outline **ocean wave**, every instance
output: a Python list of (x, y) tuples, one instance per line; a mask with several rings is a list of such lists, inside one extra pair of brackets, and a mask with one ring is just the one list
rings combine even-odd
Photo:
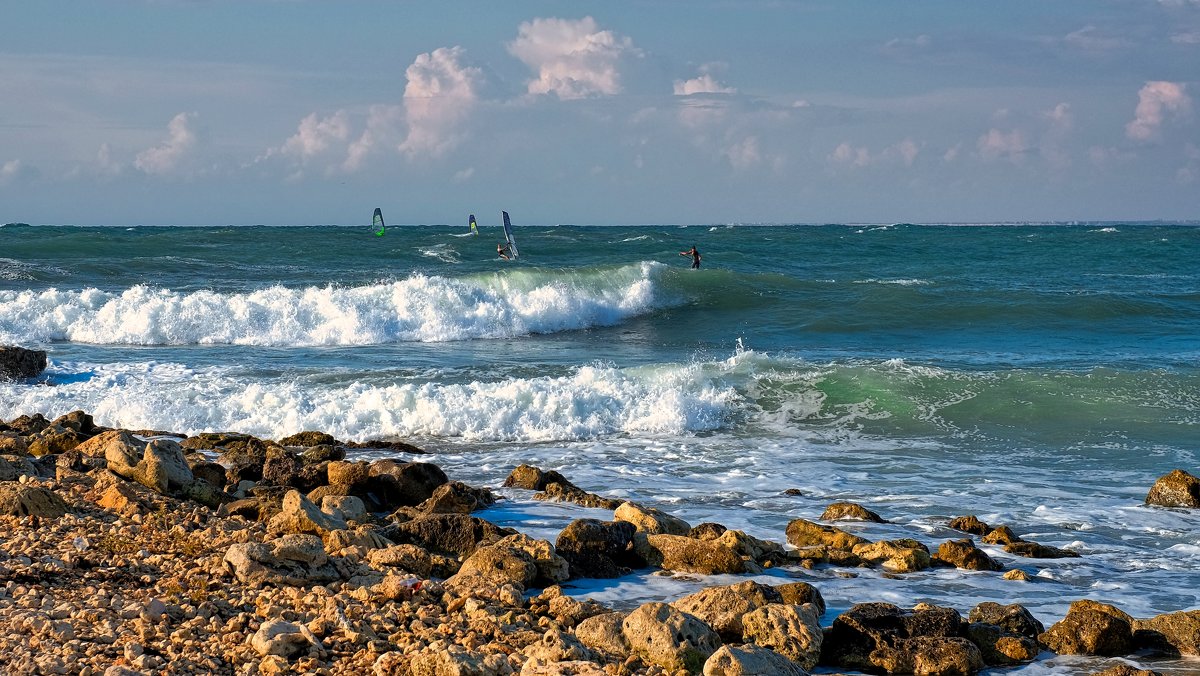
[(23, 343), (66, 341), (94, 344), (157, 345), (228, 344), (266, 346), (356, 345), (414, 341), (433, 342), (472, 339), (493, 339), (615, 325), (628, 318), (653, 311), (678, 301), (661, 298), (655, 283), (667, 268), (656, 263), (569, 272), (523, 269), (458, 278), (414, 275), (399, 281), (354, 287), (271, 287), (247, 293), (179, 292), (139, 285), (117, 293), (91, 288), (82, 290), (0, 291), (0, 341)]

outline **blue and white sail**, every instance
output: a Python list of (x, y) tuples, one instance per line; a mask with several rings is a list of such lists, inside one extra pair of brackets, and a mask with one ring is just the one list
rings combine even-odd
[(508, 250), (512, 259), (518, 258), (519, 254), (513, 233), (509, 215), (507, 211), (502, 211), (503, 223), (503, 227)]

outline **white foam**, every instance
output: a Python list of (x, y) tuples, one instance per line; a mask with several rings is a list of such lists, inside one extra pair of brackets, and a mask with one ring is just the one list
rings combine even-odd
[(356, 287), (272, 287), (247, 293), (179, 292), (139, 285), (114, 294), (93, 288), (81, 290), (0, 291), (0, 342), (20, 343), (63, 341), (97, 344), (165, 345), (226, 344), (270, 346), (357, 345), (412, 341), (431, 342), (483, 338), (502, 338), (613, 325), (671, 302), (656, 297), (654, 278), (666, 267), (652, 262), (603, 271), (583, 272), (570, 275), (524, 270), (458, 279), (415, 275), (399, 281)]

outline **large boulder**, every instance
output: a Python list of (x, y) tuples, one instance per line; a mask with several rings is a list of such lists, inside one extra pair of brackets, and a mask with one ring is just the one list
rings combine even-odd
[(22, 476), (37, 477), (37, 468), (29, 458), (16, 455), (0, 455), (0, 482), (17, 481)]
[(87, 439), (87, 436), (75, 429), (61, 424), (54, 423), (39, 432), (25, 438), (29, 454), (36, 457), (60, 454), (74, 449)]
[(594, 519), (577, 519), (561, 531), (555, 543), (557, 553), (569, 563), (572, 578), (615, 578), (627, 572), (632, 559), (631, 550), (635, 527), (627, 522), (605, 522)]
[(1024, 607), (1018, 604), (1003, 605), (993, 602), (982, 602), (974, 607), (968, 614), (968, 621), (972, 623), (985, 623), (995, 625), (1008, 634), (1022, 636), (1035, 639), (1045, 631), (1043, 624), (1039, 621)]
[(1193, 508), (1200, 507), (1200, 479), (1181, 469), (1176, 469), (1169, 473), (1159, 478), (1152, 486), (1145, 499), (1145, 504), (1166, 507), (1176, 507)]
[(1191, 610), (1158, 615), (1146, 620), (1134, 620), (1134, 637), (1139, 647), (1146, 647), (1172, 655), (1200, 656), (1200, 610)]
[(47, 488), (11, 482), (0, 483), (0, 515), (14, 516), (18, 517), (31, 516), (49, 518), (58, 518), (69, 512), (69, 506), (61, 497)]
[(909, 611), (887, 603), (864, 603), (856, 605), (836, 618), (823, 640), (822, 662), (838, 666), (865, 671), (884, 671), (890, 673), (949, 674), (972, 674), (984, 667), (979, 647), (965, 638), (966, 626), (958, 612), (949, 608), (925, 606)]
[(976, 547), (973, 541), (969, 538), (957, 540), (950, 540), (942, 543), (933, 558), (938, 562), (968, 570), (997, 571), (1002, 570), (1003, 566), (994, 560), (984, 551)]
[(467, 556), (482, 544), (487, 544), (517, 533), (513, 529), (499, 527), (487, 521), (464, 514), (430, 514), (402, 523), (390, 525), (381, 531), (382, 536), (399, 544), (415, 544), (433, 553), (451, 554), (459, 556)]
[(450, 481), (445, 473), (436, 465), (429, 463), (405, 462), (389, 459), (372, 462), (369, 467), (368, 473), (371, 478), (370, 489), (378, 494), (377, 498), (391, 509), (402, 506), (417, 506), (432, 497), (436, 488)]
[(772, 649), (806, 669), (812, 669), (819, 661), (823, 636), (815, 606), (807, 605), (768, 604), (748, 612), (742, 620), (744, 629), (742, 638), (745, 642)]
[(304, 431), (282, 438), (277, 442), (280, 446), (289, 447), (298, 447), (309, 448), (324, 445), (330, 445), (335, 446), (339, 443), (333, 436), (323, 432), (317, 431)]
[(301, 534), (306, 533), (321, 536), (331, 531), (348, 529), (344, 519), (339, 516), (324, 512), (297, 490), (292, 489), (284, 496), (280, 512), (271, 518), (268, 524), (268, 531), (277, 534)]
[(886, 523), (886, 521), (876, 513), (854, 502), (836, 502), (829, 505), (820, 517), (823, 521), (846, 520), (855, 520), (879, 523)]
[(1077, 552), (1033, 542), (1021, 541), (1005, 545), (1004, 552), (1028, 558), (1050, 559), (1055, 558), (1076, 558), (1080, 556)]
[(47, 352), (38, 350), (31, 350), (14, 346), (0, 346), (0, 380), (31, 378), (36, 377), (44, 371), (47, 365)]
[(463, 562), (458, 572), (443, 583), (446, 589), (462, 596), (491, 589), (497, 590), (510, 584), (522, 591), (531, 585), (537, 577), (538, 569), (529, 553), (510, 543), (497, 542), (493, 544), (477, 547)]
[(193, 481), (194, 477), (185, 459), (182, 447), (174, 441), (167, 439), (158, 439), (143, 443), (136, 440), (130, 435), (111, 437), (104, 449), (108, 469), (119, 476), (136, 482), (163, 494), (177, 494)]
[(705, 662), (722, 644), (718, 635), (707, 625), (697, 618), (663, 603), (651, 602), (640, 606), (626, 616), (622, 623), (622, 632), (633, 653), (639, 656), (646, 662), (672, 671), (684, 670), (690, 673), (699, 673)]
[(967, 631), (969, 639), (979, 648), (985, 664), (992, 666), (1006, 666), (1034, 660), (1041, 651), (1037, 639), (1005, 633), (1000, 627), (992, 624), (974, 622), (969, 624)]
[(537, 491), (545, 490), (546, 486), (551, 483), (558, 483), (569, 486), (574, 485), (557, 471), (544, 471), (531, 465), (523, 464), (515, 468), (506, 479), (503, 484), (504, 487), (513, 487)]
[(518, 533), (504, 537), (498, 541), (497, 545), (512, 547), (526, 553), (536, 566), (537, 572), (533, 585), (538, 586), (551, 586), (570, 579), (569, 565), (565, 558), (558, 554), (554, 545), (548, 541), (533, 538), (525, 534)]
[(637, 532), (633, 539), (635, 553), (650, 566), (672, 571), (687, 572), (711, 575), (716, 574), (737, 574), (747, 572), (746, 562), (732, 550), (714, 541), (703, 541), (683, 536), (664, 534), (645, 535)]
[(751, 644), (737, 646), (723, 645), (704, 663), (703, 676), (807, 676), (808, 672), (795, 662), (770, 649)]
[(885, 570), (895, 573), (903, 573), (919, 571), (928, 568), (931, 563), (931, 557), (927, 548), (918, 541), (911, 539), (899, 539), (853, 545), (852, 552), (864, 561), (879, 565)]
[(1066, 616), (1038, 637), (1040, 642), (1059, 654), (1075, 654), (1109, 656), (1125, 655), (1134, 651), (1133, 629), (1134, 621), (1131, 616), (1110, 605), (1088, 600), (1081, 600), (1072, 603)]
[(949, 528), (975, 535), (982, 536), (987, 535), (992, 529), (989, 525), (983, 522), (973, 515), (952, 518), (947, 524)]
[(748, 581), (728, 586), (709, 587), (674, 601), (670, 606), (701, 619), (719, 634), (724, 641), (736, 643), (742, 641), (743, 629), (743, 617), (752, 611), (772, 603), (783, 603), (783, 596), (775, 588), (752, 581)]
[[(718, 544), (730, 549), (742, 557), (760, 563), (778, 564), (786, 560), (786, 551), (781, 544), (756, 538), (740, 530), (731, 530), (727, 529), (715, 537), (700, 537), (701, 540), (711, 540)], [(692, 529), (693, 533), (697, 529)]]
[(459, 481), (452, 481), (440, 485), (435, 488), (431, 496), (415, 508), (420, 512), (427, 513), (454, 513), (467, 514), (493, 505), (497, 500), (488, 488), (473, 488)]
[(617, 611), (598, 614), (582, 620), (575, 626), (575, 635), (585, 645), (594, 650), (620, 657), (625, 657), (630, 654), (631, 648), (623, 633), (623, 622), (628, 613)]
[(614, 520), (632, 523), (638, 532), (649, 534), (665, 534), (681, 536), (688, 536), (691, 526), (681, 519), (655, 508), (648, 507), (632, 502), (624, 502), (614, 510)]
[(811, 604), (815, 606), (819, 616), (824, 615), (826, 608), (826, 604), (820, 591), (810, 583), (804, 582), (794, 582), (777, 585), (773, 587), (779, 592), (783, 603), (797, 605)]
[(836, 549), (850, 550), (856, 545), (867, 543), (866, 539), (849, 533), (836, 527), (823, 525), (802, 519), (794, 519), (786, 526), (786, 537), (789, 544), (799, 548), (818, 546), (825, 546)]
[(339, 578), (339, 574), (327, 556), (321, 538), (314, 535), (286, 535), (268, 543), (241, 543), (232, 545), (227, 551), (224, 560), (225, 567), (243, 583), (253, 586), (271, 585), (278, 586), (309, 586), (323, 584)]

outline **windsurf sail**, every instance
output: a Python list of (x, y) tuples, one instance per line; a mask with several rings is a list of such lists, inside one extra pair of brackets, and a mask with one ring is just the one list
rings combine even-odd
[(472, 213), (469, 217), (469, 223), (470, 233), (473, 235), (478, 236), (478, 230), (475, 217)]
[(374, 234), (377, 236), (383, 236), (385, 233), (385, 225), (381, 210), (378, 206), (374, 211), (373, 218), (373, 222)]
[(519, 254), (513, 234), (509, 215), (507, 211), (502, 211), (503, 225), (508, 250), (512, 259), (518, 258)]

